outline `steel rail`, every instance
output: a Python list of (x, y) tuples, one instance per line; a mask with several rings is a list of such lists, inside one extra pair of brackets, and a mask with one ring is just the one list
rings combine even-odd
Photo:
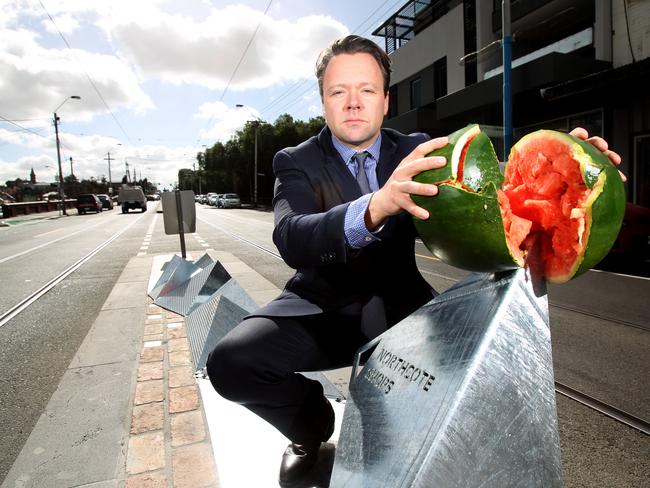
[(617, 408), (588, 395), (556, 381), (555, 384), (555, 391), (571, 399), (603, 414), (647, 435), (650, 435), (650, 423), (642, 419)]
[[(647, 435), (650, 435), (650, 424), (644, 420), (610, 405), (561, 383), (555, 381), (555, 391), (604, 415), (620, 422)], [(199, 218), (203, 222), (233, 238), (248, 244), (258, 249), (279, 259), (282, 259), (279, 254), (249, 240), (226, 230), (221, 227)], [(456, 282), (457, 279), (424, 270), (419, 270), (421, 272)], [(576, 313), (582, 313), (594, 317), (597, 315), (585, 313), (579, 310), (567, 307), (555, 305), (549, 303), (549, 307), (554, 306), (560, 308), (565, 308)], [(638, 324), (625, 323), (625, 325), (641, 328)], [(614, 321), (607, 317), (597, 317), (609, 321)]]
[(0, 327), (4, 326), (5, 324), (32, 304), (48, 292), (69, 275), (80, 267), (136, 223), (145, 215), (143, 214), (117, 233), (91, 251), (86, 255), (60, 273), (40, 288), (0, 315)]

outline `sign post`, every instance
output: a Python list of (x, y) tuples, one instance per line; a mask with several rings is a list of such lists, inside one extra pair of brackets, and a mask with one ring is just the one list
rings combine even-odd
[(196, 232), (196, 215), (194, 193), (191, 189), (183, 191), (176, 190), (173, 192), (167, 192), (162, 194), (163, 215), (165, 231), (166, 235), (179, 234), (181, 247), (182, 259), (186, 258), (185, 238), (184, 237), (185, 233), (192, 233)]

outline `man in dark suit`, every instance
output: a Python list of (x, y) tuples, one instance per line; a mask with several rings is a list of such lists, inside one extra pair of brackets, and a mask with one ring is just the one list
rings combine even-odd
[(273, 164), (276, 179), (274, 201), (275, 222), (274, 241), (286, 263), (297, 270), (279, 297), (244, 320), (219, 343), (209, 357), (207, 368), (211, 382), (222, 396), (241, 404), (268, 421), (292, 441), (283, 458), (279, 482), (286, 486), (303, 476), (316, 461), (319, 446), (333, 434), (334, 414), (320, 384), (295, 372), (338, 368), (350, 364), (357, 349), (436, 295), (416, 269), (414, 250), (415, 231), (409, 213), (426, 218), (426, 211), (414, 205), (408, 194), (434, 195), (437, 187), (415, 183), (410, 179), (421, 171), (446, 164), (444, 158), (425, 158), (429, 152), (448, 143), (445, 138), (431, 140), (424, 134), (408, 136), (380, 127), (388, 109), (389, 57), (373, 42), (355, 35), (338, 40), (321, 54), (316, 68), (327, 126), (319, 134), (296, 147), (277, 152)]
[(223, 397), (239, 403), (265, 419), (292, 441), (283, 456), (279, 482), (286, 487), (302, 477), (315, 463), (321, 442), (327, 441), (334, 429), (334, 414), (320, 384), (295, 372), (324, 370), (350, 365), (357, 349), (433, 298), (436, 293), (418, 273), (414, 253), (415, 232), (411, 217), (428, 218), (427, 211), (415, 205), (409, 194), (435, 195), (438, 187), (411, 181), (420, 172), (446, 164), (445, 158), (425, 156), (448, 142), (446, 138), (430, 139), (424, 134), (408, 135), (380, 127), (388, 108), (390, 59), (373, 41), (352, 35), (336, 41), (320, 55), (316, 69), (327, 126), (317, 135), (296, 147), (277, 152), (273, 164), (276, 179), (274, 200), (275, 224), (273, 239), (285, 262), (297, 271), (278, 298), (245, 319), (218, 343), (208, 359), (207, 370), (212, 384)]

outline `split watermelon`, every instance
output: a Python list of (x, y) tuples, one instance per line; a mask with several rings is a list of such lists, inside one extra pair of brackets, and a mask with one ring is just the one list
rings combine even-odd
[(413, 200), (431, 214), (426, 221), (414, 218), (416, 228), (423, 242), (434, 255), (451, 265), (473, 271), (494, 272), (523, 266), (534, 243), (540, 248), (543, 273), (548, 281), (556, 283), (565, 282), (596, 265), (607, 253), (615, 241), (622, 222), (626, 200), (623, 184), (617, 169), (604, 154), (590, 144), (568, 134), (547, 130), (534, 132), (522, 138), (512, 149), (503, 175), (491, 142), (478, 125), (471, 125), (450, 135), (448, 144), (430, 154), (446, 156), (447, 166), (418, 174), (413, 180), (438, 185), (438, 195), (431, 197), (412, 195)]

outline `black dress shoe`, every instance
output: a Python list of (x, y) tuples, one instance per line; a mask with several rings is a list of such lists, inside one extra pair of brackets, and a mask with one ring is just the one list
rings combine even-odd
[(283, 455), (282, 460), (279, 477), (279, 482), (280, 486), (285, 487), (291, 486), (309, 472), (317, 461), (321, 442), (307, 444), (300, 444), (292, 443), (288, 446)]

